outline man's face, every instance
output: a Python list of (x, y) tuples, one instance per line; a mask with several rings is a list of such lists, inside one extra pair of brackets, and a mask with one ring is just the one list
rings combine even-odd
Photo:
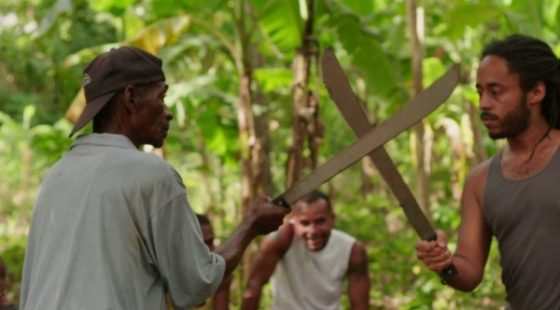
[(318, 251), (324, 248), (329, 239), (331, 231), (334, 225), (335, 216), (328, 206), (325, 200), (321, 199), (311, 203), (297, 202), (294, 207), (294, 215), (293, 222), (296, 236), (302, 238), (307, 248), (312, 251)]
[(506, 60), (500, 57), (492, 55), (488, 55), (482, 59), (477, 72), (477, 83), (476, 85), (480, 98), (481, 119), (489, 131), (489, 135), (492, 139), (509, 138), (517, 136), (525, 131), (529, 126), (531, 111), (527, 103), (527, 97), (520, 87), (520, 78), (518, 74), (510, 73)]
[(137, 145), (144, 144), (149, 144), (155, 147), (161, 147), (166, 137), (172, 117), (171, 113), (165, 104), (164, 100), (168, 86), (163, 82), (159, 82), (142, 90), (136, 91), (136, 109), (133, 115), (134, 131), (133, 135), (136, 141), (132, 141)]
[(201, 229), (204, 242), (208, 247), (211, 251), (214, 250), (214, 235), (213, 231), (212, 226), (204, 224), (206, 225), (201, 225)]

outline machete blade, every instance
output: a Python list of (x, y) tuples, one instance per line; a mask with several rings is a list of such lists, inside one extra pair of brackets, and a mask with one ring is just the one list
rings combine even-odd
[(455, 65), (429, 87), (420, 93), (406, 105), (396, 112), (394, 116), (381, 124), (368, 130), (354, 143), (345, 149), (336, 154), (329, 160), (305, 177), (299, 180), (282, 194), (273, 200), (274, 203), (288, 207), (299, 198), (304, 195), (315, 189), (371, 152), (415, 124), (438, 107), (448, 98), (459, 81), (459, 70), (457, 65)]
[[(344, 118), (358, 138), (374, 126), (368, 121), (367, 114), (359, 100), (353, 91), (344, 71), (337, 59), (332, 49), (327, 49), (324, 54), (322, 60), (322, 64), (323, 80), (330, 94)], [(400, 174), (397, 168), (385, 150), (383, 146), (381, 146), (369, 153), (370, 157), (380, 173), (399, 202), (408, 220), (411, 224), (418, 235), (424, 240), (436, 240), (437, 236), (433, 227), (421, 208), (410, 189)], [(441, 271), (442, 282), (446, 283), (449, 278), (457, 274), (456, 266), (452, 265)]]

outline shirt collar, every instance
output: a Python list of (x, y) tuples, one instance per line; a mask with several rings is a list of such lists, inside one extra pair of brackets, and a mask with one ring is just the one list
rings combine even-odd
[(88, 135), (82, 136), (75, 140), (72, 144), (71, 149), (78, 146), (83, 145), (89, 145), (108, 146), (126, 148), (137, 149), (136, 147), (126, 136), (118, 134), (102, 133), (93, 133)]

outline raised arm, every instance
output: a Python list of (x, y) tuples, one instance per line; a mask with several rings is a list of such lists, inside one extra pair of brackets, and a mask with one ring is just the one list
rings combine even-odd
[(293, 239), (294, 231), (292, 224), (284, 223), (277, 233), (264, 239), (261, 245), (261, 248), (254, 258), (252, 264), (248, 281), (247, 286), (243, 294), (242, 310), (258, 310), (263, 286), (267, 283), (274, 271), (277, 263), (288, 249)]
[(488, 257), (491, 240), (491, 232), (484, 219), (482, 210), (483, 202), (483, 195), (487, 177), (489, 163), (488, 161), (475, 168), (466, 183), (462, 196), (461, 225), (459, 232), (458, 244), (456, 252), (452, 256), (447, 246), (447, 241), (445, 235), (440, 231), (438, 231), (438, 240), (430, 242), (424, 241), (417, 244), (417, 256), (433, 271), (439, 272), (452, 263), (456, 266), (458, 274), (449, 280), (448, 284), (457, 289), (463, 291), (471, 291), (476, 288), (482, 279), (486, 262)]
[(230, 289), (232, 278), (232, 276), (230, 275), (222, 281), (222, 282), (215, 294), (213, 298), (213, 310), (228, 310), (229, 308)]
[(347, 275), (348, 277), (348, 294), (352, 310), (356, 310), (369, 309), (369, 296), (370, 280), (368, 266), (368, 260), (366, 250), (364, 245), (356, 241), (351, 250)]
[(254, 203), (247, 216), (246, 216), (230, 238), (221, 246), (215, 252), (224, 258), (226, 266), (225, 273), (223, 279), (227, 278), (238, 265), (246, 248), (255, 237), (260, 234), (266, 234), (278, 228), (282, 222), (284, 217), (290, 210), (273, 204), (267, 199), (261, 198)]

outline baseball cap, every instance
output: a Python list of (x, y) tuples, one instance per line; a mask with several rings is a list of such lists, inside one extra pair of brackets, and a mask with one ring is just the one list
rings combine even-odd
[(157, 57), (141, 49), (128, 46), (122, 46), (99, 55), (90, 62), (83, 72), (82, 83), (84, 90), (86, 100), (86, 104), (85, 108), (79, 117), (72, 130), (70, 136), (85, 126), (105, 105), (118, 91), (123, 89), (129, 85), (143, 85), (163, 81), (166, 79), (162, 69), (162, 61)]

